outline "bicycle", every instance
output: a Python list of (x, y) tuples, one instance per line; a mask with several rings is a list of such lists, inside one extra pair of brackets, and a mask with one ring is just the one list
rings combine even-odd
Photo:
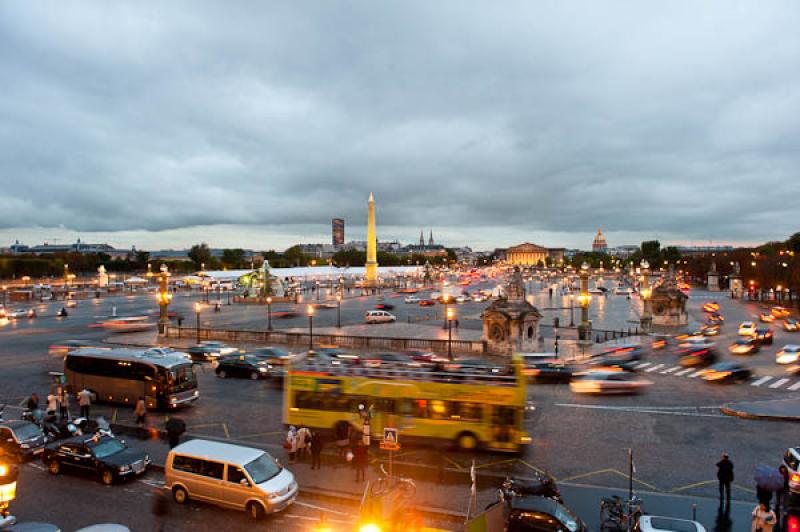
[(640, 518), (643, 514), (641, 507), (642, 502), (638, 497), (634, 496), (629, 500), (625, 500), (615, 494), (610, 498), (602, 498), (600, 506), (600, 528), (601, 532), (635, 532), (639, 531), (639, 522)]
[(383, 475), (372, 483), (371, 490), (372, 496), (379, 496), (386, 495), (397, 489), (403, 498), (413, 498), (416, 493), (416, 486), (412, 479), (396, 475), (389, 475), (385, 469), (382, 463), (380, 469)]

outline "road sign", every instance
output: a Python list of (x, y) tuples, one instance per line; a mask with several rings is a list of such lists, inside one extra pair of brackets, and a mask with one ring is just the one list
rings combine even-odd
[(380, 445), (380, 448), (385, 450), (392, 451), (396, 451), (400, 449), (400, 445), (398, 441), (398, 431), (396, 428), (384, 427), (384, 436), (383, 440)]

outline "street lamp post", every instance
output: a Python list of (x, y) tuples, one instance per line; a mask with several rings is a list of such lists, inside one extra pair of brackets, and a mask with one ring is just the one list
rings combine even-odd
[(268, 309), (268, 331), (273, 331), (271, 314), (272, 297), (268, 296), (266, 300), (267, 301)]
[(169, 293), (168, 285), (169, 273), (166, 265), (162, 264), (160, 268), (159, 283), (159, 290), (157, 296), (159, 307), (159, 316), (158, 329), (160, 335), (165, 335), (169, 324), (168, 307), (172, 298), (172, 294)]
[(64, 264), (64, 299), (65, 301), (68, 297), (68, 284), (69, 266), (68, 264)]
[(200, 317), (201, 305), (198, 301), (198, 303), (195, 303), (196, 321), (196, 339), (199, 344), (200, 340)]
[(342, 298), (341, 294), (337, 294), (336, 296), (337, 304), (337, 328), (341, 328), (341, 302)]
[(642, 331), (649, 332), (652, 324), (652, 315), (650, 305), (650, 297), (652, 292), (649, 283), (650, 270), (649, 269), (649, 263), (643, 259), (641, 263), (642, 283), (641, 291), (640, 291), (643, 303), (642, 315), (640, 321)]
[(3, 297), (3, 306), (5, 307), (7, 304), (7, 293), (8, 287), (4, 285), (3, 287), (2, 285)]
[(447, 309), (446, 315), (448, 327), (448, 359), (453, 361), (452, 348), (452, 322), (455, 317), (455, 309), (451, 307)]
[(588, 263), (584, 262), (581, 267), (579, 276), (580, 286), (579, 302), (581, 307), (581, 322), (579, 326), (579, 341), (584, 347), (591, 343), (591, 333), (592, 325), (589, 319), (589, 306), (591, 299), (589, 292), (589, 267)]
[(314, 309), (313, 305), (309, 304), (307, 306), (307, 313), (309, 320), (309, 351), (313, 351), (313, 317)]
[(569, 294), (570, 308), (570, 327), (574, 327), (575, 326), (574, 319), (574, 294), (570, 293), (572, 294)]
[(442, 300), (444, 305), (444, 309), (445, 319), (443, 325), (443, 329), (447, 329), (449, 322), (447, 315), (448, 317), (448, 312), (449, 294), (443, 294), (442, 296)]

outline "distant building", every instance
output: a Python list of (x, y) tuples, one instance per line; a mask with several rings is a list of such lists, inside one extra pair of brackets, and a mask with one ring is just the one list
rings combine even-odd
[(501, 250), (495, 250), (498, 254), (507, 264), (525, 266), (534, 266), (547, 263), (548, 259), (552, 262), (559, 262), (563, 261), (565, 248), (547, 248), (531, 243), (527, 242)]
[(598, 229), (598, 232), (593, 241), (592, 246), (592, 251), (599, 253), (606, 253), (608, 249), (608, 244), (604, 235), (603, 234), (601, 229)]
[[(190, 249), (180, 249), (178, 250), (170, 249), (164, 250), (155, 250), (149, 251), (149, 261), (190, 261), (189, 254)], [(209, 251), (211, 256), (218, 259), (222, 259), (224, 252), (224, 248), (210, 248)], [(244, 261), (253, 261), (259, 254), (252, 250), (244, 249)]]
[(608, 249), (608, 253), (611, 255), (618, 258), (627, 258), (639, 251), (640, 247), (635, 245), (623, 245)]
[(17, 241), (8, 248), (11, 254), (32, 254), (36, 255), (80, 253), (81, 254), (96, 254), (103, 253), (115, 257), (126, 257), (130, 252), (135, 252), (135, 248), (128, 250), (119, 250), (108, 244), (87, 244), (78, 239), (75, 243), (67, 244), (53, 244), (45, 243), (40, 245), (30, 246), (21, 243)]
[(343, 219), (337, 218), (332, 218), (332, 245), (336, 247), (344, 245), (345, 241), (345, 223)]
[(682, 255), (689, 256), (698, 256), (709, 255), (717, 253), (723, 253), (735, 250), (734, 246), (726, 245), (710, 245), (708, 246), (680, 246), (677, 248)]

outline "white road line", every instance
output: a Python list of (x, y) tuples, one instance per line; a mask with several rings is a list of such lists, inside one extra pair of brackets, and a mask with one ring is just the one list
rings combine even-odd
[(676, 411), (654, 410), (643, 408), (635, 408), (607, 407), (599, 405), (567, 404), (558, 404), (554, 405), (564, 407), (590, 409), (603, 410), (609, 410), (621, 412), (645, 414), (655, 414), (679, 416), (694, 417), (710, 417), (719, 418), (736, 419), (735, 416), (729, 416), (722, 414), (707, 413), (684, 411)]
[(634, 367), (637, 369), (641, 369), (646, 367), (652, 364), (653, 363), (648, 362), (645, 362), (641, 363)]
[(774, 389), (780, 388), (782, 386), (786, 383), (791, 379), (785, 378), (781, 378), (769, 386), (769, 388)]
[(665, 366), (665, 364), (658, 364), (656, 365), (651, 367), (646, 370), (648, 372), (652, 372), (656, 371), (661, 368)]
[(668, 374), (676, 371), (681, 368), (679, 367), (681, 366), (676, 366), (669, 368), (666, 370), (659, 372), (662, 374)]
[(798, 382), (792, 385), (787, 388), (790, 391), (794, 391), (800, 389), (800, 381), (798, 381)]
[(687, 376), (690, 378), (695, 378), (699, 376), (705, 372), (705, 368), (701, 370), (697, 371)]
[(674, 374), (677, 376), (681, 376), (691, 372), (694, 371), (694, 368), (686, 368)]
[(770, 376), (764, 376), (766, 377), (762, 377), (751, 383), (751, 386), (760, 386), (768, 381), (772, 379), (772, 377)]

